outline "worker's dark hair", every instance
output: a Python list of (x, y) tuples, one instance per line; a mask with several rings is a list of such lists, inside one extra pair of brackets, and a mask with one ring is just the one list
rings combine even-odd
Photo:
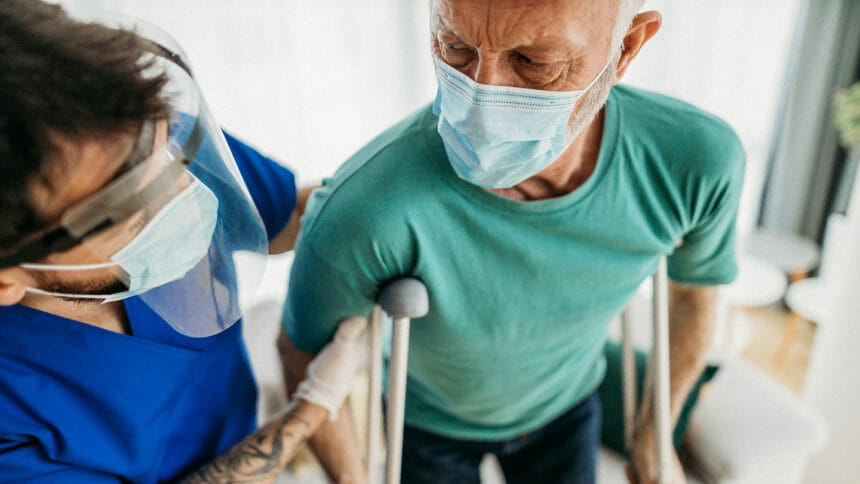
[(139, 62), (146, 49), (144, 41), (132, 32), (110, 28), (100, 24), (79, 22), (69, 17), (60, 7), (37, 0), (0, 0), (0, 255), (25, 237), (40, 230), (53, 221), (41, 220), (30, 201), (31, 185), (38, 181), (47, 182), (49, 166), (58, 150), (51, 139), (57, 135), (76, 140), (104, 139), (136, 129), (144, 120), (164, 118), (168, 113), (167, 101), (159, 95), (166, 82), (164, 76), (142, 75), (148, 66)]

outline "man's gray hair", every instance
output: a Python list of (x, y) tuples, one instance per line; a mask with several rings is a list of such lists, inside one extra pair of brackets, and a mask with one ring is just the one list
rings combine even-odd
[(630, 27), (635, 16), (643, 7), (645, 0), (620, 0), (619, 11), (615, 26), (613, 30), (612, 43), (613, 50), (619, 47), (627, 31)]
[[(635, 16), (642, 8), (646, 0), (620, 0), (618, 16), (613, 30), (612, 41), (613, 50), (618, 47), (627, 31), (630, 27)], [(438, 0), (429, 0), (428, 5), (432, 14), (434, 8)]]

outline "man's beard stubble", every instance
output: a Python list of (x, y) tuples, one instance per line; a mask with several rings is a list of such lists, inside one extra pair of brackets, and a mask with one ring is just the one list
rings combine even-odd
[[(38, 282), (38, 288), (46, 291), (64, 294), (93, 295), (111, 295), (122, 292), (127, 291), (128, 287), (116, 277), (112, 277), (100, 280), (78, 281), (64, 281), (45, 273), (33, 271), (34, 275)], [(67, 297), (62, 300), (83, 304), (102, 304), (102, 299), (96, 299)]]
[(617, 70), (617, 65), (621, 55), (622, 51), (619, 47), (618, 52), (614, 54), (610, 65), (601, 75), (589, 91), (585, 93), (582, 99), (582, 105), (573, 116), (573, 120), (569, 123), (565, 137), (566, 142), (571, 142), (585, 130), (591, 123), (604, 106), (610, 93)]

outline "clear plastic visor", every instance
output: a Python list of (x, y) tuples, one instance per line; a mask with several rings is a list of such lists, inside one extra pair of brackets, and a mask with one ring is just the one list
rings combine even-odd
[(28, 273), (36, 290), (107, 302), (136, 295), (178, 332), (193, 337), (209, 336), (228, 328), (241, 317), (241, 301), (251, 298), (255, 293), (264, 269), (268, 243), (262, 221), (244, 184), (220, 128), (210, 115), (193, 79), (183, 66), (167, 57), (148, 56), (140, 62), (151, 63), (152, 74), (163, 73), (170, 79), (162, 95), (171, 103), (172, 112), (168, 120), (157, 121), (151, 155), (89, 198), (67, 210), (58, 225), (78, 243), (70, 248), (50, 254), (44, 259), (20, 264)]

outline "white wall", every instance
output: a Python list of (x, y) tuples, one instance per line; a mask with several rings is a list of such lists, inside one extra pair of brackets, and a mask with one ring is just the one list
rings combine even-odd
[(813, 459), (808, 469), (806, 483), (838, 483), (857, 482), (860, 471), (860, 410), (860, 388), (856, 376), (860, 370), (860, 307), (860, 212), (860, 177), (856, 177), (851, 201), (837, 248), (836, 260), (831, 273), (832, 281), (829, 304), (833, 311), (829, 320), (823, 322), (817, 329), (808, 372), (805, 393), (806, 399), (825, 419), (829, 427), (830, 437), (822, 452)]

